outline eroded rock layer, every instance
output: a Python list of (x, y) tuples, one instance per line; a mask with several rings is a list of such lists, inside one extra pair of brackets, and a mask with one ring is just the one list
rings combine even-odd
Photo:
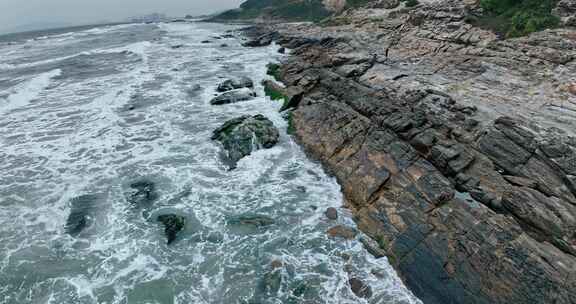
[[(375, 29), (374, 24), (327, 28), (278, 26), (274, 35), (279, 43), (293, 50), (293, 56), (282, 66), (281, 73), (293, 110), (291, 117), (297, 138), (310, 154), (322, 162), (337, 178), (361, 230), (373, 238), (377, 244), (387, 255), (410, 289), (426, 303), (576, 303), (576, 140), (573, 136), (574, 117), (570, 107), (575, 98), (560, 85), (571, 79), (563, 74), (549, 75), (547, 71), (573, 71), (576, 42), (573, 29), (562, 29), (538, 33), (526, 38), (500, 41), (488, 33), (465, 24), (456, 9), (449, 11), (433, 3), (408, 12), (395, 12), (407, 18), (390, 19)], [(548, 101), (538, 100), (526, 92), (537, 82), (539, 95)], [(444, 31), (433, 32), (428, 26), (442, 24)], [(449, 90), (467, 80), (467, 87)], [(360, 40), (363, 34), (373, 40)], [(493, 100), (506, 95), (507, 99)]]

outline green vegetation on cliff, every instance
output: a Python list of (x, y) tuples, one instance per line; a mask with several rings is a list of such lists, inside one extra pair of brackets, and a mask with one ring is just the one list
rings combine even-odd
[(330, 15), (330, 12), (323, 7), (322, 0), (248, 0), (241, 4), (239, 9), (231, 10), (223, 13), (216, 17), (217, 19), (232, 20), (246, 20), (261, 17), (287, 20), (294, 21), (317, 21)]
[(508, 37), (517, 37), (526, 35), (530, 33), (558, 26), (560, 19), (552, 14), (552, 10), (555, 6), (558, 0), (481, 0), (481, 6), (485, 12), (484, 16), (470, 21), (480, 26), (492, 29)]

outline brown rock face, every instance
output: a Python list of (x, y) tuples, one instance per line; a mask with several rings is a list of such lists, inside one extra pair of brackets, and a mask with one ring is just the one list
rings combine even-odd
[(326, 217), (331, 220), (335, 220), (338, 219), (338, 211), (334, 208), (328, 208), (325, 212)]
[[(409, 288), (426, 304), (473, 303), (576, 303), (576, 139), (572, 135), (574, 122), (570, 111), (553, 113), (543, 105), (535, 107), (527, 93), (534, 79), (523, 78), (524, 72), (546, 70), (574, 70), (574, 43), (565, 30), (552, 31), (510, 41), (485, 40), (491, 35), (463, 24), (457, 9), (450, 10), (430, 4), (409, 12), (405, 23), (383, 24), (376, 30), (368, 23), (359, 28), (317, 29), (281, 29), (280, 43), (293, 49), (294, 57), (282, 67), (282, 78), (288, 89), (301, 92), (291, 115), (297, 139), (313, 157), (320, 160), (339, 181), (360, 229), (376, 241), (363, 243), (376, 256), (386, 254)], [(328, 235), (355, 238), (343, 226), (328, 230)], [(470, 80), (463, 89), (447, 90), (446, 84), (461, 85), (464, 78)], [(551, 90), (541, 92), (555, 102), (561, 99)], [(444, 32), (434, 31), (430, 24), (441, 24)], [(549, 82), (552, 89), (554, 80), (542, 76), (539, 81)], [(382, 41), (368, 40), (378, 36)], [(524, 97), (531, 102), (521, 103)]]
[(327, 232), (327, 233), (330, 237), (346, 239), (354, 239), (356, 236), (357, 232), (352, 228), (340, 225), (330, 228)]

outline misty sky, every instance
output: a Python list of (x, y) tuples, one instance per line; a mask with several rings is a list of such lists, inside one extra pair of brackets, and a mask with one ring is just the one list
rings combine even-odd
[(141, 15), (155, 12), (164, 13), (171, 16), (183, 16), (187, 14), (197, 15), (221, 10), (238, 6), (243, 0), (0, 0), (0, 31), (23, 25), (37, 23), (60, 23), (83, 24), (102, 21), (121, 21), (127, 17)]

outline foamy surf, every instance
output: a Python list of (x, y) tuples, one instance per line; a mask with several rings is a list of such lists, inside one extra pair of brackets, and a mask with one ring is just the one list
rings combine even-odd
[[(33, 52), (14, 52), (14, 46), (0, 51), (12, 52), (10, 61), (30, 63), (12, 68), (10, 72), (29, 80), (10, 86), (0, 118), (0, 207), (0, 234), (5, 250), (0, 251), (0, 303), (116, 304), (147, 303), (171, 304), (178, 303), (337, 303), (341, 304), (364, 303), (415, 304), (420, 303), (403, 285), (387, 261), (371, 257), (357, 240), (339, 241), (326, 237), (326, 230), (337, 224), (355, 227), (348, 212), (341, 208), (342, 196), (339, 185), (316, 163), (310, 161), (286, 131), (288, 124), (278, 112), (280, 104), (265, 98), (260, 81), (266, 78), (266, 63), (279, 59), (276, 47), (244, 49), (240, 40), (230, 38), (214, 39), (233, 27), (201, 23), (195, 24), (134, 25), (77, 34), (29, 42), (37, 49)], [(240, 161), (236, 170), (230, 172), (220, 158), (221, 148), (210, 140), (211, 133), (225, 121), (238, 116), (264, 114), (281, 132), (279, 144), (271, 149), (258, 151)], [(248, 76), (255, 82), (259, 97), (249, 101), (217, 107), (209, 104), (218, 83), (229, 76)], [(143, 180), (154, 184), (158, 197), (148, 210), (135, 210), (128, 201), (131, 184)], [(86, 220), (88, 226), (76, 236), (67, 233), (66, 222), (81, 195), (93, 200), (94, 208)], [(173, 213), (186, 217), (186, 225), (173, 244), (167, 246), (163, 228), (155, 219), (157, 215)], [(352, 274), (371, 286), (374, 296), (369, 300), (359, 298), (350, 290), (348, 279)], [(257, 216), (270, 225), (255, 228), (234, 224), (234, 219), (244, 215)], [(60, 54), (63, 49), (73, 56), (83, 55), (83, 60), (57, 60), (61, 55), (46, 59), (43, 53)], [(339, 208), (340, 219), (331, 222), (323, 213), (329, 207)], [(267, 278), (278, 284), (273, 294), (262, 290)], [(126, 52), (141, 59), (125, 63), (123, 56), (101, 56)], [(40, 73), (35, 73), (44, 63), (57, 68)], [(283, 266), (276, 275), (270, 272), (271, 264)], [(99, 69), (99, 64), (116, 68)], [(219, 47), (223, 40), (229, 47)]]
[(2, 106), (0, 106), (0, 111), (5, 113), (28, 105), (32, 101), (38, 98), (42, 92), (44, 90), (50, 85), (53, 78), (60, 76), (62, 72), (59, 68), (39, 75), (33, 78), (13, 90), (15, 91), (5, 99)]

